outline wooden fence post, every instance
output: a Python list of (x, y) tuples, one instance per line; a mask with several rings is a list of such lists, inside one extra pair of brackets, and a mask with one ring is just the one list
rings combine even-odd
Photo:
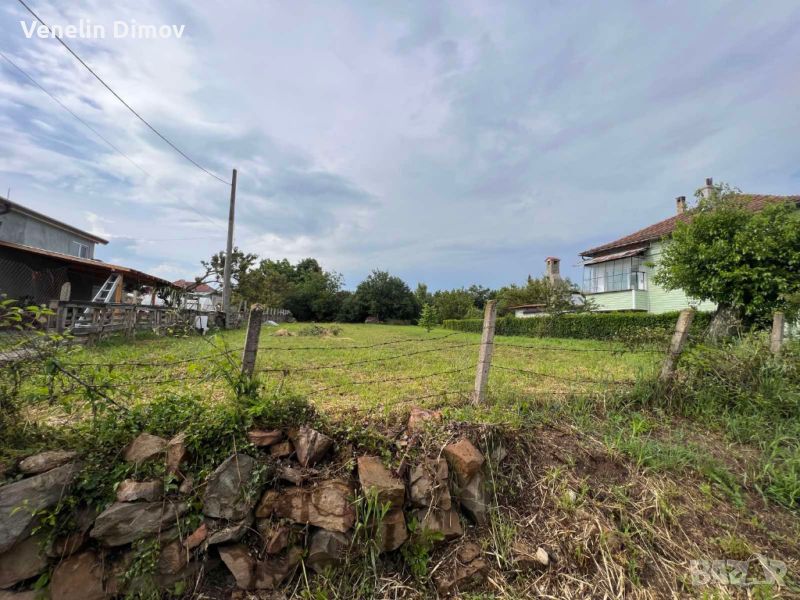
[(243, 351), (241, 373), (248, 377), (252, 377), (257, 356), (260, 335), (262, 324), (263, 308), (260, 304), (256, 304), (251, 307), (248, 321), (245, 346)]
[(496, 300), (489, 300), (485, 305), (483, 328), (475, 381), (475, 385), (473, 395), (473, 404), (481, 404), (485, 402), (486, 391), (491, 365), (497, 310), (497, 304)]
[(663, 384), (671, 381), (674, 376), (676, 369), (678, 360), (683, 350), (695, 313), (693, 309), (686, 309), (681, 311), (677, 321), (675, 331), (672, 338), (668, 352), (663, 364), (659, 379)]
[(770, 349), (773, 354), (779, 354), (783, 345), (784, 333), (784, 324), (785, 320), (784, 313), (780, 311), (775, 311), (773, 318), (773, 322), (770, 340)]

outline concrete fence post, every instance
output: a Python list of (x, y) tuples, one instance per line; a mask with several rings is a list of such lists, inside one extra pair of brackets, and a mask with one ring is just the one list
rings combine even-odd
[(668, 352), (663, 364), (659, 379), (663, 383), (667, 383), (671, 381), (675, 374), (679, 358), (683, 350), (695, 313), (693, 309), (686, 309), (681, 311), (677, 321), (675, 331), (672, 338)]
[(780, 354), (784, 339), (784, 328), (785, 318), (784, 313), (780, 311), (776, 311), (773, 316), (773, 323), (770, 338), (770, 350), (774, 355)]
[(246, 339), (242, 359), (241, 374), (251, 378), (254, 371), (257, 355), (263, 315), (264, 310), (261, 305), (256, 304), (251, 307), (247, 326)]
[(485, 307), (481, 343), (477, 367), (473, 397), (473, 404), (480, 404), (485, 403), (487, 386), (491, 365), (493, 350), (493, 343), (495, 332), (497, 309), (497, 304), (496, 300), (491, 300), (486, 303)]

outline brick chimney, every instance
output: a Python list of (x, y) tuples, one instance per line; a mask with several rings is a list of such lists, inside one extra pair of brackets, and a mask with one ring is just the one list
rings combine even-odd
[(705, 179), (705, 186), (701, 189), (701, 193), (704, 198), (710, 198), (714, 190), (713, 182), (713, 178), (710, 177)]
[(686, 210), (686, 196), (680, 196), (676, 198), (676, 211), (678, 215), (683, 214)]
[(560, 280), (560, 259), (556, 257), (546, 257), (546, 275), (551, 283), (555, 283), (556, 281)]

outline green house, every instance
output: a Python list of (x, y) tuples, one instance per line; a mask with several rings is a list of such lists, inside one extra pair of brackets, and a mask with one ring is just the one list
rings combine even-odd
[[(583, 262), (583, 294), (594, 301), (599, 311), (640, 311), (659, 313), (680, 310), (690, 306), (701, 311), (714, 311), (717, 305), (708, 301), (700, 302), (690, 298), (681, 290), (667, 291), (654, 283), (653, 276), (657, 271), (664, 245), (669, 243), (670, 236), (678, 223), (691, 220), (692, 211), (687, 209), (685, 196), (676, 198), (676, 214), (657, 223), (608, 243), (580, 252)], [(743, 195), (752, 211), (759, 210), (768, 203), (790, 201), (797, 203), (800, 197), (796, 196), (749, 195)], [(709, 177), (703, 190), (710, 190), (713, 183)]]

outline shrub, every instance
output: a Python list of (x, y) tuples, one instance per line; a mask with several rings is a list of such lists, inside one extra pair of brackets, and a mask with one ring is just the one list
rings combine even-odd
[[(664, 342), (673, 333), (679, 312), (656, 314), (632, 312), (609, 312), (604, 313), (566, 314), (549, 317), (519, 318), (511, 316), (498, 318), (496, 324), (496, 335), (547, 337), (610, 340), (621, 340), (643, 342)], [(442, 324), (445, 328), (457, 331), (480, 333), (482, 329), (482, 319), (465, 319), (463, 320), (447, 320)], [(701, 333), (709, 324), (712, 313), (696, 313), (692, 327), (692, 333)]]
[(425, 327), (428, 332), (440, 322), (439, 316), (435, 307), (429, 304), (425, 304), (422, 309), (418, 324), (420, 326)]
[(779, 356), (769, 352), (767, 334), (747, 334), (721, 345), (699, 344), (688, 349), (681, 358), (679, 376), (673, 385), (666, 389), (644, 389), (631, 401), (646, 405), (656, 405), (722, 431), (733, 442), (757, 446), (762, 451), (760, 460), (750, 465), (755, 485), (767, 496), (791, 508), (797, 508), (800, 503), (800, 348), (796, 343), (788, 342)]

